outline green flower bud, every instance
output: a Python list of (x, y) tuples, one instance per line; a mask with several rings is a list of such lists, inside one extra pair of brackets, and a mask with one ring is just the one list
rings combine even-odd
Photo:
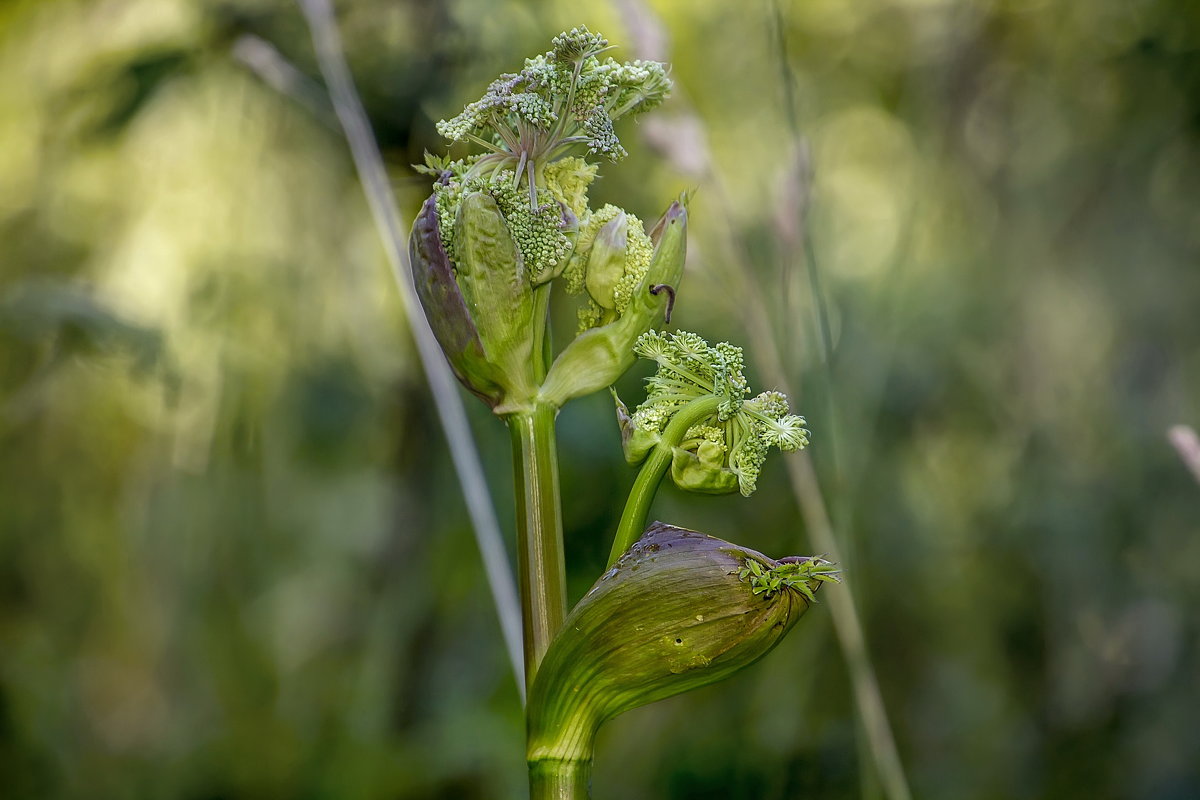
[(795, 558), (776, 561), (754, 551), (696, 532), (655, 522), (597, 583), (572, 611), (547, 652), (531, 688), (528, 709), (530, 768), (552, 762), (588, 765), (596, 732), (603, 722), (627, 710), (721, 680), (757, 660), (774, 646), (808, 608), (821, 581), (836, 580), (836, 570), (821, 560)]
[(700, 442), (695, 452), (679, 447), (673, 448), (671, 471), (672, 480), (681, 489), (698, 493), (718, 495), (731, 493), (739, 490), (738, 476), (731, 470), (723, 466), (724, 448), (712, 442)]
[(597, 233), (590, 250), (586, 270), (585, 284), (588, 293), (594, 301), (604, 309), (611, 311), (616, 308), (615, 292), (625, 272), (626, 252), (628, 241), (628, 215), (621, 210), (616, 217), (601, 227)]
[(624, 276), (612, 290), (619, 315), (614, 320), (584, 331), (566, 347), (551, 366), (539, 396), (540, 401), (558, 406), (575, 397), (583, 396), (612, 385), (635, 361), (633, 346), (639, 337), (666, 316), (682, 277), (686, 253), (687, 210), (681, 201), (676, 201), (668, 209), (649, 236), (654, 249), (648, 268), (632, 281), (626, 279), (631, 273), (623, 271)]
[(453, 231), (454, 259), (451, 263), (444, 247), (436, 197), (429, 198), (415, 222), (410, 241), (410, 252), (417, 293), (433, 331), (460, 381), (499, 413), (506, 405), (526, 403), (536, 394), (533, 353), (535, 332), (533, 292), (523, 259), (495, 199), (488, 192), (476, 191), (465, 194), (459, 202)]
[(610, 388), (616, 407), (616, 412), (622, 440), (622, 448), (628, 464), (633, 465), (639, 464), (660, 440), (661, 436), (657, 432), (635, 425), (627, 407), (619, 397), (614, 389)]
[(725, 494), (737, 491), (740, 487), (738, 475), (725, 466), (728, 450), (723, 429), (712, 425), (693, 425), (687, 432), (683, 441), (672, 449), (671, 476), (676, 485), (683, 490), (707, 494)]

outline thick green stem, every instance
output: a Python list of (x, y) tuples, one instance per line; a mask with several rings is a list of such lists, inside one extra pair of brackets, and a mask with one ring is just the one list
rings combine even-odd
[(561, 626), (566, 613), (565, 573), (559, 480), (554, 422), (556, 411), (552, 406), (537, 405), (531, 411), (512, 414), (506, 418), (512, 438), (518, 541), (519, 585), (522, 607), (526, 687), (531, 685), (538, 666), (550, 643)]
[(662, 479), (672, 461), (674, 448), (681, 444), (689, 429), (715, 413), (723, 398), (713, 395), (708, 395), (692, 401), (675, 413), (666, 427), (658, 443), (648, 456), (633, 485), (621, 518), (607, 565), (612, 566), (623, 553), (638, 539), (644, 530), (651, 505)]
[(550, 364), (552, 360), (552, 352), (550, 330), (548, 324), (548, 308), (551, 289), (551, 283), (546, 283), (533, 289), (534, 307), (534, 317), (535, 325), (534, 330), (533, 353), (536, 382), (540, 385), (545, 379)]
[(583, 761), (545, 761), (530, 762), (530, 800), (588, 800), (589, 796), (588, 784), (590, 779), (591, 763)]

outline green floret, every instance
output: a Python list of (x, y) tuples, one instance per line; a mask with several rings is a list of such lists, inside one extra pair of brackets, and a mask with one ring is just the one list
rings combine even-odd
[(593, 301), (589, 299), (586, 303), (577, 310), (577, 334), (592, 328), (598, 327), (604, 323), (606, 314), (606, 310), (602, 308)]
[(582, 131), (589, 153), (602, 155), (613, 161), (619, 161), (626, 156), (627, 152), (616, 136), (612, 121), (603, 108), (597, 108), (590, 111), (582, 120)]
[(758, 436), (742, 434), (740, 441), (734, 447), (729, 457), (729, 468), (737, 476), (742, 496), (749, 496), (757, 488), (757, 480), (767, 456), (768, 448)]
[(826, 582), (840, 582), (840, 571), (834, 564), (819, 558), (806, 558), (777, 562), (769, 567), (755, 558), (746, 558), (739, 572), (739, 579), (750, 584), (753, 594), (769, 598), (785, 588), (797, 589), (810, 602), (817, 603), (814, 592), (820, 584)]
[(790, 413), (786, 396), (778, 392), (765, 392), (748, 401), (743, 406), (754, 421), (757, 428), (757, 436), (768, 446), (773, 446), (785, 451), (792, 451), (801, 449), (807, 445), (809, 432), (804, 428), (805, 422), (804, 418)]
[(456, 263), (458, 259), (455, 251), (453, 234), (454, 224), (463, 193), (462, 183), (458, 181), (435, 184), (434, 188), (435, 204), (437, 213), (439, 237), (446, 253), (452, 263)]
[(516, 188), (515, 176), (510, 170), (498, 170), (489, 181), (477, 176), (450, 180), (434, 187), (439, 224), (439, 233), (444, 247), (452, 262), (457, 262), (454, 238), (454, 223), (463, 197), (470, 192), (485, 191), (492, 195), (504, 217), (508, 229), (518, 249), (530, 280), (535, 284), (541, 283), (556, 274), (560, 265), (564, 264), (572, 243), (563, 231), (564, 223), (561, 206), (548, 189), (537, 189), (539, 205), (531, 209), (526, 193)]
[(628, 113), (643, 113), (660, 105), (670, 93), (671, 83), (664, 64), (660, 62), (638, 60), (621, 65), (609, 58), (603, 67), (607, 74), (610, 91), (610, 113), (614, 120)]
[(632, 215), (628, 215), (626, 257), (623, 275), (614, 288), (614, 303), (617, 314), (624, 314), (635, 292), (643, 281), (649, 269), (654, 253), (653, 243), (645, 232), (642, 220)]
[[(792, 452), (807, 446), (809, 433), (802, 417), (790, 413), (786, 397), (778, 392), (765, 392), (747, 401), (742, 349), (725, 342), (710, 346), (701, 336), (689, 332), (667, 333), (651, 331), (639, 337), (634, 353), (659, 364), (656, 374), (647, 379), (647, 399), (630, 415), (630, 423), (639, 431), (656, 435), (662, 434), (673, 416), (688, 405), (702, 400), (715, 401), (716, 409), (709, 417), (689, 428), (682, 442), (671, 443), (698, 452), (702, 442), (720, 444), (724, 455), (723, 469), (735, 474), (742, 495), (752, 494), (770, 447)], [(703, 450), (709, 458), (715, 452), (711, 446)]]
[(648, 401), (638, 407), (634, 412), (631, 418), (635, 428), (654, 433), (661, 433), (675, 411), (682, 404), (663, 401), (652, 403)]
[(578, 219), (584, 218), (588, 212), (588, 191), (596, 175), (598, 169), (597, 165), (588, 163), (578, 157), (567, 157), (547, 165), (544, 170), (545, 187), (557, 201), (563, 204)]
[(607, 204), (600, 209), (587, 215), (580, 226), (573, 253), (562, 274), (569, 294), (579, 294), (585, 291), (587, 268), (592, 246), (600, 229), (623, 212), (618, 206)]
[(468, 104), (460, 114), (449, 120), (439, 121), (436, 126), (438, 133), (453, 142), (476, 138), (473, 133), (491, 129), (499, 133), (504, 126), (525, 123), (539, 130), (547, 131), (558, 119), (552, 100), (546, 96), (544, 71), (527, 68), (520, 73), (505, 73), (491, 83), (480, 100)]
[(756, 405), (756, 408), (765, 414), (777, 417), (789, 414), (789, 409), (787, 397), (782, 393), (775, 391), (765, 391), (754, 398), (751, 402)]
[(503, 170), (498, 173), (498, 179), (489, 183), (488, 188), (504, 216), (509, 230), (521, 253), (528, 274), (535, 284), (543, 283), (557, 273), (556, 269), (568, 253), (571, 243), (562, 230), (563, 220), (559, 205), (548, 190), (537, 189), (539, 205), (531, 210), (527, 195), (516, 188), (513, 173)]
[(608, 205), (588, 217), (580, 232), (574, 252), (564, 272), (569, 292), (575, 294), (587, 291), (587, 298), (579, 313), (579, 332), (615, 321), (627, 311), (634, 295), (643, 285), (654, 255), (654, 244), (646, 234), (641, 220), (613, 205)]
[(604, 104), (612, 89), (611, 79), (603, 69), (596, 68), (581, 71), (576, 81), (569, 111), (571, 118), (577, 122), (581, 122), (594, 112), (603, 110)]
[(574, 63), (603, 51), (608, 47), (608, 40), (599, 34), (593, 33), (585, 26), (579, 26), (568, 32), (564, 32), (557, 35), (552, 39), (552, 49), (549, 54), (557, 61), (561, 62)]
[(711, 425), (695, 425), (690, 428), (685, 435), (685, 442), (694, 441), (704, 441), (719, 445), (723, 450), (726, 449), (724, 435), (723, 431), (719, 428)]
[(708, 395), (716, 395), (722, 399), (722, 408), (736, 409), (742, 403), (746, 382), (741, 373), (742, 365), (741, 349), (725, 343), (712, 347), (701, 337), (691, 332), (663, 333), (651, 331), (640, 337), (635, 347), (635, 354), (657, 361), (659, 368), (656, 375), (647, 380), (649, 403), (657, 398), (674, 401), (686, 401)]

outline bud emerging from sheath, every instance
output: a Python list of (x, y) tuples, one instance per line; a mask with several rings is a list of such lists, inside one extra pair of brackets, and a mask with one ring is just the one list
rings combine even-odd
[(536, 395), (536, 380), (533, 372), (535, 336), (533, 293), (522, 256), (495, 198), (489, 192), (471, 191), (458, 199), (453, 228), (454, 257), (452, 262), (445, 248), (447, 238), (438, 211), (438, 194), (429, 197), (415, 221), (410, 241), (411, 266), (417, 293), (433, 331), (460, 382), (495, 409), (506, 401), (522, 402)]
[(685, 440), (672, 449), (671, 477), (674, 482), (680, 489), (706, 494), (727, 494), (739, 490), (738, 475), (724, 466), (728, 449), (723, 432), (720, 428), (710, 425), (695, 425), (687, 431)]
[[(597, 230), (588, 253), (585, 274), (586, 289), (602, 318), (615, 317), (617, 305), (617, 292), (625, 276), (627, 266), (631, 260), (640, 260), (641, 252), (632, 255), (628, 252), (632, 241), (645, 246), (637, 249), (641, 251), (650, 251), (648, 237), (642, 232), (640, 220), (614, 206), (606, 206), (604, 210), (613, 209), (615, 216)], [(631, 232), (630, 225), (631, 219), (635, 226)]]
[(776, 561), (754, 551), (696, 532), (655, 522), (573, 609), (546, 655), (531, 689), (528, 710), (530, 765), (544, 762), (590, 763), (595, 732), (603, 722), (627, 710), (721, 680), (748, 665), (770, 650), (808, 608), (820, 583), (836, 579), (836, 569), (820, 559), (793, 558)]
[(593, 214), (579, 235), (573, 256), (564, 272), (569, 291), (587, 292), (588, 301), (581, 313), (581, 331), (552, 364), (540, 396), (542, 400), (560, 406), (570, 399), (588, 394), (612, 385), (635, 361), (634, 345), (643, 333), (667, 318), (682, 276), (686, 254), (687, 211), (682, 199), (674, 201), (648, 236), (639, 219), (610, 205)]
[[(553, 38), (551, 51), (525, 61), (523, 68), (495, 79), (482, 97), (451, 119), (438, 122), (437, 131), (452, 141), (473, 143), (484, 150), (457, 161), (429, 155), (419, 170), (438, 179), (412, 235), (413, 270), (424, 310), (459, 379), (499, 414), (515, 413), (539, 403), (558, 407), (566, 400), (611, 384), (632, 362), (628, 347), (663, 308), (646, 287), (661, 284), (676, 287), (682, 267), (682, 237), (646, 235), (640, 220), (612, 205), (592, 213), (586, 195), (597, 166), (569, 153), (578, 149), (616, 161), (626, 155), (612, 125), (619, 118), (636, 116), (661, 104), (672, 87), (664, 64), (648, 61), (618, 62), (600, 55), (609, 49), (607, 39), (580, 26)], [(552, 358), (546, 327), (549, 283), (571, 269), (567, 283), (589, 289), (586, 327), (611, 329), (565, 361), (545, 392), (539, 392)], [(680, 238), (664, 250), (665, 241)]]
[[(712, 346), (699, 335), (684, 331), (672, 333), (650, 331), (640, 336), (635, 345), (635, 354), (658, 363), (657, 374), (647, 379), (647, 398), (631, 414), (614, 393), (626, 460), (633, 465), (641, 463), (656, 446), (672, 448), (671, 476), (679, 488), (717, 495), (738, 490), (747, 497), (752, 493), (770, 447), (790, 452), (807, 447), (809, 434), (804, 418), (790, 413), (787, 397), (772, 390), (747, 399), (748, 385), (743, 373), (743, 349), (724, 342)], [(686, 418), (692, 421), (675, 436), (668, 436), (672, 420)], [(692, 417), (690, 410), (701, 407), (711, 409)]]

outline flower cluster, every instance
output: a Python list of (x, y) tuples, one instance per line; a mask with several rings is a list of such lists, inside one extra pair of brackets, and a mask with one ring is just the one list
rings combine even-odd
[(609, 323), (626, 313), (635, 293), (644, 281), (650, 268), (655, 248), (640, 219), (609, 203), (588, 216), (578, 235), (574, 252), (563, 273), (568, 292), (572, 294), (586, 293), (586, 301), (579, 311), (579, 332)]
[(840, 582), (840, 571), (834, 564), (819, 558), (791, 557), (769, 564), (748, 556), (738, 573), (740, 579), (750, 584), (753, 594), (769, 598), (787, 588), (798, 590), (810, 603), (817, 603), (814, 592), (824, 582)]
[[(533, 285), (543, 283), (561, 272), (571, 248), (571, 241), (567, 234), (570, 230), (572, 217), (568, 216), (557, 198), (563, 192), (559, 186), (536, 189), (537, 205), (531, 206), (526, 196), (516, 186), (515, 174), (508, 170), (499, 170), (489, 179), (478, 176), (437, 184), (434, 189), (439, 219), (445, 221), (438, 229), (447, 254), (457, 267), (459, 260), (456, 244), (455, 223), (463, 196), (475, 192), (485, 192), (493, 198), (504, 217), (505, 223), (521, 256), (523, 266)], [(586, 185), (581, 191), (586, 205)]]
[(738, 488), (745, 497), (752, 493), (769, 449), (775, 447), (785, 451), (800, 450), (809, 443), (804, 418), (790, 413), (786, 396), (770, 390), (746, 400), (749, 391), (744, 374), (742, 349), (727, 343), (711, 345), (698, 335), (683, 331), (676, 333), (649, 331), (639, 338), (634, 350), (639, 356), (657, 362), (658, 372), (647, 380), (647, 399), (623, 420), (627, 460), (635, 464), (644, 459), (651, 449), (662, 441), (669, 423), (688, 408), (712, 409), (688, 427), (679, 441), (667, 442), (676, 450), (671, 473), (681, 488), (710, 493), (724, 493)]
[(520, 72), (503, 74), (489, 86), (483, 96), (451, 119), (438, 122), (438, 132), (452, 141), (472, 141), (492, 151), (482, 159), (484, 165), (499, 166), (510, 160), (520, 174), (526, 165), (549, 163), (576, 144), (616, 162), (626, 154), (613, 129), (613, 122), (623, 116), (645, 112), (662, 103), (672, 87), (663, 63), (642, 61), (622, 63), (597, 57), (609, 47), (606, 39), (582, 26), (554, 37), (551, 51), (527, 60)]
[(458, 268), (457, 221), (462, 199), (473, 192), (490, 193), (503, 215), (528, 280), (536, 286), (560, 275), (570, 260), (573, 277), (568, 281), (577, 293), (586, 287), (590, 296), (581, 312), (580, 331), (608, 324), (623, 314), (650, 266), (655, 247), (641, 220), (611, 205), (594, 214), (588, 206), (587, 191), (597, 172), (596, 166), (568, 152), (576, 147), (617, 161), (626, 154), (613, 129), (615, 119), (642, 113), (660, 104), (671, 88), (663, 63), (639, 61), (623, 63), (599, 55), (609, 47), (606, 39), (582, 26), (554, 37), (551, 50), (527, 61), (519, 72), (506, 74), (493, 81), (482, 98), (466, 106), (460, 114), (436, 126), (448, 140), (472, 142), (487, 151), (456, 161), (428, 155), (421, 171), (438, 177), (435, 190), (438, 228), (446, 255)]

